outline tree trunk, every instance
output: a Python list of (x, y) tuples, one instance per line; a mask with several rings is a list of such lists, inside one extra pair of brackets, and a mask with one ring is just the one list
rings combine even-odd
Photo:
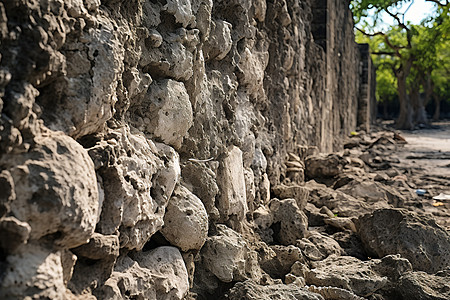
[(424, 99), (421, 97), (419, 88), (421, 87), (417, 83), (411, 88), (410, 93), (410, 99), (413, 109), (413, 120), (414, 124), (428, 124), (428, 120), (426, 112), (424, 105)]
[(438, 121), (440, 118), (440, 102), (441, 102), (439, 97), (438, 96), (438, 95), (433, 93), (433, 96), (435, 104), (435, 109), (434, 113), (433, 118), (434, 121)]
[(397, 86), (399, 97), (400, 110), (396, 125), (397, 128), (400, 129), (412, 130), (414, 128), (413, 119), (413, 113), (411, 104), (407, 92), (407, 85), (406, 80), (412, 65), (412, 60), (408, 60), (408, 61), (401, 65), (399, 69), (395, 70), (395, 74), (397, 79)]

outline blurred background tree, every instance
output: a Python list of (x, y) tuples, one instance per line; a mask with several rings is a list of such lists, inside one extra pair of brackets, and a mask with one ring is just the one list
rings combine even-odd
[(369, 43), (374, 63), (377, 69), (377, 99), (383, 108), (383, 113), (386, 118), (392, 110), (398, 108), (397, 128), (404, 129), (411, 129), (420, 124), (429, 124), (427, 110), (434, 106), (433, 120), (439, 119), (441, 108), (441, 102), (449, 102), (449, 69), (450, 65), (449, 40), (450, 21), (449, 12), (449, 1), (426, 0), (424, 1), (434, 4), (429, 16), (425, 18), (417, 25), (405, 20), (405, 14), (414, 3), (414, 0), (352, 0), (351, 7), (354, 15), (356, 32), (356, 40), (360, 43)]

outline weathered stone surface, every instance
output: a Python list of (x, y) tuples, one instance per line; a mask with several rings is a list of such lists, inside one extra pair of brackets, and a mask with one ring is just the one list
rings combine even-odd
[[(263, 270), (267, 273), (273, 278), (284, 279), (284, 276), (289, 273), (293, 264), (297, 261), (304, 260), (304, 257), (300, 249), (292, 245), (286, 246), (278, 245), (269, 246), (271, 251), (273, 251), (273, 256), (266, 257), (260, 258), (260, 264)], [(262, 251), (258, 251), (259, 253)]]
[(188, 274), (182, 257), (178, 249), (171, 247), (160, 247), (147, 252), (140, 252), (119, 257), (111, 276), (99, 290), (98, 295), (101, 299), (122, 299), (128, 297), (134, 297), (146, 299), (183, 299), (187, 293), (189, 288)]
[(119, 240), (118, 236), (112, 235), (103, 235), (98, 233), (94, 233), (87, 244), (78, 247), (70, 250), (78, 256), (80, 256), (94, 260), (106, 259), (110, 258), (114, 258), (119, 256)]
[(248, 280), (249, 281), (241, 282), (237, 283), (231, 290), (229, 294), (229, 299), (237, 300), (243, 299), (247, 300), (268, 299), (272, 300), (279, 299), (287, 299), (292, 300), (296, 299), (307, 300), (319, 300), (324, 298), (318, 294), (311, 292), (306, 289), (299, 288), (299, 287), (293, 284), (286, 285), (280, 284), (272, 285), (268, 285), (264, 286), (256, 284), (254, 281)]
[(406, 299), (411, 299), (442, 300), (450, 298), (450, 278), (449, 274), (441, 276), (431, 275), (424, 272), (411, 272), (403, 275), (399, 280), (399, 285), (398, 289), (401, 295)]
[(436, 224), (434, 220), (426, 216), (420, 215), (401, 209), (382, 209), (361, 217), (356, 222), (358, 233), (366, 249), (370, 255), (381, 257), (390, 254), (400, 254), (411, 262), (415, 270), (425, 271), (429, 273), (434, 273), (443, 269), (449, 264), (450, 258), (450, 236), (445, 230)]
[(337, 256), (333, 255), (322, 261), (312, 263), (312, 269), (306, 273), (306, 284), (320, 286), (331, 286), (343, 288), (351, 291), (360, 296), (366, 296), (371, 294), (384, 287), (387, 283), (388, 279), (379, 275), (372, 270), (370, 262), (362, 262), (355, 258), (346, 256)]
[(63, 270), (59, 253), (53, 253), (51, 250), (36, 244), (30, 244), (21, 246), (14, 254), (8, 256), (6, 260), (7, 267), (0, 282), (0, 298), (5, 299), (21, 299), (25, 297), (31, 297), (47, 299), (64, 299), (65, 290), (66, 290), (63, 280)]
[(295, 244), (297, 240), (303, 238), (306, 234), (308, 226), (308, 220), (305, 214), (298, 208), (296, 200), (292, 199), (286, 199), (282, 200), (274, 199), (268, 204), (273, 215), (273, 222), (272, 227), (274, 231), (274, 239), (284, 245), (290, 245)]
[[(0, 255), (3, 262), (13, 261), (22, 268), (29, 259), (44, 261), (42, 274), (34, 271), (38, 263), (18, 274), (25, 277), (18, 286), (8, 285), (1, 293), (21, 293), (20, 297), (59, 299), (189, 298), (185, 262), (191, 279), (199, 274), (205, 285), (199, 288), (199, 297), (225, 294), (234, 282), (251, 278), (259, 283), (269, 284), (273, 281), (259, 268), (253, 224), (261, 227), (256, 230), (266, 242), (289, 245), (306, 236), (307, 221), (302, 211), (307, 200), (300, 189), (286, 193), (268, 207), (272, 187), (304, 183), (304, 156), (340, 147), (340, 133), (354, 131), (360, 81), (358, 71), (360, 64), (351, 29), (353, 24), (346, 3), (329, 2), (329, 24), (317, 23), (321, 4), (288, 0), (271, 2), (263, 0), (248, 1), (174, 0), (161, 1), (89, 0), (24, 0), (0, 2), (0, 216), (2, 232)], [(191, 220), (205, 213), (180, 216), (176, 224), (199, 224), (201, 233), (196, 240), (163, 226), (164, 215), (174, 188), (179, 182), (200, 198), (208, 214), (212, 242), (232, 268), (231, 272), (197, 254), (206, 233), (207, 223)], [(282, 274), (300, 254), (297, 247), (276, 245), (270, 253), (280, 257)], [(333, 213), (353, 215), (363, 198), (342, 206), (336, 197), (331, 200)], [(162, 247), (172, 235), (185, 240), (177, 246), (187, 251), (184, 264), (177, 249)], [(214, 232), (219, 221), (242, 233), (219, 232)], [(290, 298), (282, 285), (262, 290), (274, 297), (277, 289)], [(316, 27), (325, 28), (327, 37), (340, 37), (326, 41), (317, 36)], [(37, 243), (54, 247), (33, 253)], [(138, 255), (151, 255), (151, 264)], [(23, 282), (31, 287), (22, 293)], [(302, 277), (292, 281), (302, 286)], [(4, 276), (16, 277), (14, 270)], [(166, 220), (172, 218), (169, 207)], [(180, 179), (180, 156), (183, 173)]]
[(322, 260), (332, 254), (339, 255), (343, 254), (343, 250), (337, 242), (332, 238), (317, 232), (313, 232), (306, 238), (297, 241), (296, 245), (302, 250), (305, 256), (314, 261)]
[(382, 184), (378, 182), (354, 180), (337, 190), (357, 198), (363, 198), (366, 202), (371, 203), (376, 203), (382, 201), (386, 202), (396, 207), (402, 207), (406, 200), (405, 197), (396, 191), (391, 187)]
[(275, 196), (280, 199), (292, 198), (295, 199), (300, 210), (304, 209), (306, 205), (308, 200), (309, 192), (307, 188), (297, 185), (287, 186), (283, 185), (280, 185), (273, 187), (272, 190)]
[[(99, 173), (103, 180), (105, 198), (99, 223), (97, 227), (101, 234), (110, 235), (120, 232), (120, 246), (132, 249), (141, 249), (150, 237), (157, 231), (162, 228), (165, 209), (169, 199), (181, 173), (178, 154), (170, 147), (162, 145), (156, 145), (141, 133), (133, 134), (124, 128), (111, 133), (111, 138), (94, 146), (90, 152), (97, 164), (104, 165)], [(114, 153), (114, 158), (104, 157), (96, 158), (96, 155), (103, 152)]]
[(155, 81), (150, 85), (147, 93), (141, 103), (134, 106), (132, 105), (130, 109), (134, 113), (131, 118), (131, 123), (137, 128), (144, 132), (152, 134), (155, 138), (159, 139), (163, 142), (176, 148), (180, 148), (183, 139), (189, 129), (192, 125), (193, 116), (192, 107), (185, 87), (183, 83), (168, 79), (170, 80)]
[(31, 227), (30, 239), (35, 240), (55, 233), (55, 244), (61, 247), (74, 247), (84, 243), (90, 238), (97, 222), (99, 208), (97, 182), (92, 161), (85, 150), (71, 138), (61, 133), (48, 131), (44, 136), (36, 139), (36, 146), (25, 155), (9, 162), (15, 165), (11, 167), (11, 174), (14, 179), (16, 198), (11, 204), (11, 211), (18, 220), (28, 223)]
[(0, 219), (0, 249), (3, 249), (3, 251), (14, 252), (20, 245), (24, 244), (28, 241), (31, 229), (30, 225), (24, 222), (22, 222), (13, 217), (7, 217)]
[(208, 216), (205, 208), (201, 200), (180, 184), (174, 191), (172, 196), (169, 201), (164, 218), (164, 225), (161, 232), (168, 241), (173, 245), (178, 247), (183, 251), (194, 250), (198, 250), (202, 247), (206, 240), (208, 232)]
[(343, 158), (335, 154), (331, 154), (327, 156), (310, 156), (306, 158), (305, 163), (305, 173), (308, 178), (312, 179), (317, 178), (328, 177), (332, 177), (337, 175), (341, 173), (342, 169), (346, 162)]
[(392, 206), (385, 201), (366, 202), (363, 198), (356, 198), (341, 191), (329, 188), (323, 184), (319, 184), (312, 180), (305, 184), (305, 187), (309, 190), (310, 194), (309, 201), (317, 207), (321, 207), (325, 206), (330, 209), (333, 213), (343, 217), (358, 217), (367, 213), (373, 212), (374, 210), (382, 208), (391, 208)]
[(257, 260), (256, 253), (250, 250), (244, 238), (238, 233), (229, 228), (224, 225), (219, 224), (217, 227), (217, 234), (207, 238), (206, 242), (201, 251), (205, 267), (220, 280), (224, 282), (239, 281), (249, 278), (258, 280), (261, 275), (261, 270), (257, 268), (255, 270), (255, 264)]
[(232, 26), (230, 23), (223, 20), (216, 20), (211, 23), (211, 31), (207, 40), (205, 47), (205, 59), (207, 60), (211, 59), (222, 60), (230, 51), (232, 46), (232, 42), (231, 31)]
[(219, 211), (222, 217), (226, 219), (231, 215), (235, 215), (240, 220), (242, 220), (248, 211), (246, 196), (246, 192), (244, 172), (242, 158), (242, 151), (233, 145), (228, 151), (220, 166), (218, 181), (221, 193), (218, 203)]

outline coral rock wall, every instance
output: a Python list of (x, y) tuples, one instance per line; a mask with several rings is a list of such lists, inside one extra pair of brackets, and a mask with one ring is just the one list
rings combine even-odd
[[(359, 51), (353, 40), (351, 15), (344, 0), (323, 1), (219, 0), (10, 0), (0, 2), (0, 113), (0, 189), (1, 267), (0, 299), (16, 299), (26, 295), (48, 299), (80, 298), (119, 299), (133, 297), (141, 299), (183, 299), (195, 285), (199, 293), (219, 291), (228, 282), (263, 278), (264, 274), (257, 266), (256, 252), (250, 249), (240, 234), (252, 233), (252, 215), (258, 208), (263, 216), (272, 187), (284, 181), (303, 182), (304, 165), (298, 160), (315, 149), (326, 151), (340, 147), (340, 136), (349, 133), (356, 125), (359, 90)], [(208, 277), (199, 285), (203, 275), (194, 275), (199, 256), (204, 255)], [(304, 214), (300, 211), (291, 220), (298, 230), (304, 230)], [(296, 203), (280, 202), (278, 211), (288, 207), (299, 210)], [(229, 269), (217, 264), (221, 259), (229, 259)]]

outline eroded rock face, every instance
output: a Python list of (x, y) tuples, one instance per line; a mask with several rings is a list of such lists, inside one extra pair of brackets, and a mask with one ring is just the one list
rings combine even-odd
[(367, 251), (379, 257), (398, 253), (409, 260), (415, 269), (430, 273), (434, 273), (443, 269), (447, 266), (450, 259), (450, 236), (444, 229), (437, 225), (433, 219), (400, 209), (382, 209), (366, 215), (358, 219), (357, 224), (358, 233)]

